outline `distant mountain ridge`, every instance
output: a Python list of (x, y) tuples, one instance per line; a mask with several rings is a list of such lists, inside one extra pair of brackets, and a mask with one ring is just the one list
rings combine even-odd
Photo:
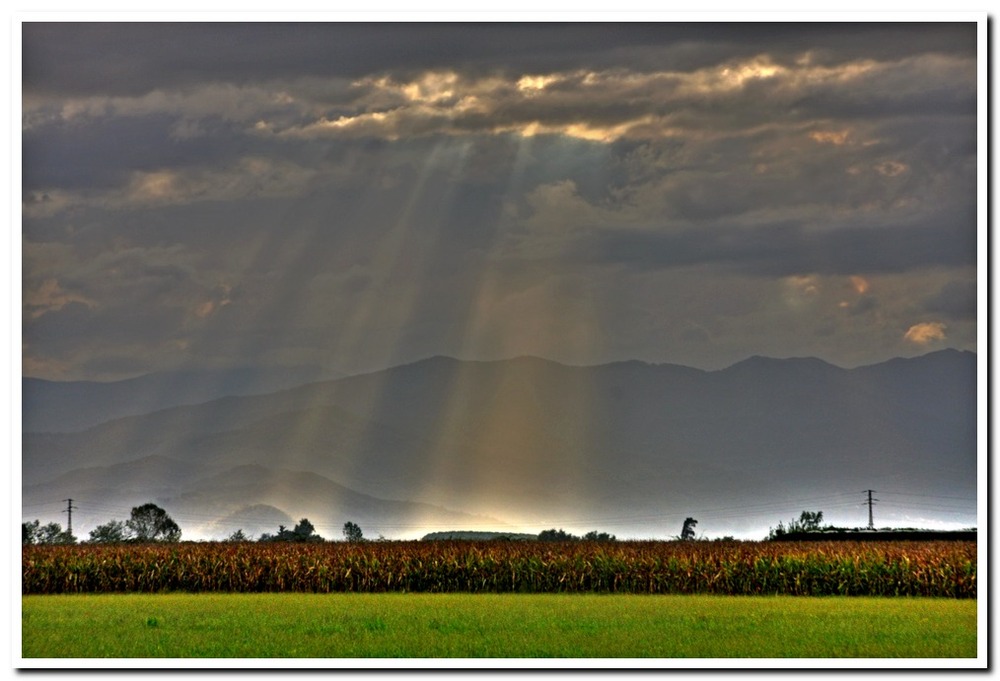
[(252, 368), (212, 371), (183, 371), (151, 374), (114, 382), (73, 381), (59, 382), (27, 377), (22, 379), (22, 428), (30, 432), (68, 432), (79, 431), (122, 416), (139, 415), (175, 406), (201, 403), (227, 396), (239, 396), (268, 393), (314, 381), (343, 377), (314, 367), (297, 367), (276, 369), (260, 369)]
[[(25, 433), (22, 465), (25, 494), (76, 470), (162, 457), (206, 469), (177, 487), (167, 501), (192, 508), (201, 488), (201, 509), (222, 484), (206, 484), (209, 467), (219, 475), (248, 465), (308, 472), (356, 492), (385, 500), (407, 500), (508, 522), (515, 527), (579, 519), (585, 528), (620, 533), (623, 526), (651, 527), (672, 517), (708, 508), (729, 525), (754, 520), (749, 510), (766, 502), (773, 522), (788, 515), (776, 510), (782, 499), (823, 498), (869, 488), (976, 498), (976, 354), (952, 350), (846, 370), (819, 360), (750, 358), (718, 372), (630, 361), (579, 368), (530, 357), (481, 363), (436, 357), (378, 372), (293, 387), (269, 394), (226, 398), (118, 419), (75, 433)], [(248, 485), (240, 504), (266, 503), (294, 516), (295, 484), (281, 497)], [(391, 523), (372, 514), (372, 525), (412, 526), (420, 521)], [(151, 468), (147, 487), (155, 489), (162, 474)]]

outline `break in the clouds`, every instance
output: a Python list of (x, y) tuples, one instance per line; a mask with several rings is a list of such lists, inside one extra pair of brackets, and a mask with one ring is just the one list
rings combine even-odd
[(852, 366), (944, 347), (975, 349), (977, 117), (976, 24), (23, 24), (23, 325), (25, 373), (50, 378), (112, 378), (177, 367), (320, 365), (352, 373), (439, 354), (478, 359), (533, 354), (576, 364), (631, 358), (718, 368), (749, 355), (813, 355)]

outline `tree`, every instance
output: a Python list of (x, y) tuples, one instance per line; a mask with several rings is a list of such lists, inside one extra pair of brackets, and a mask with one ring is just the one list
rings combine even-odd
[(584, 535), (583, 540), (603, 542), (611, 542), (616, 541), (616, 536), (603, 532), (591, 531)]
[(356, 543), (363, 541), (363, 534), (361, 528), (355, 522), (347, 521), (343, 527), (343, 534), (347, 542)]
[(312, 523), (306, 518), (302, 518), (293, 531), (295, 541), (322, 541), (322, 537), (315, 533), (315, 529)]
[(174, 520), (167, 514), (165, 510), (152, 503), (148, 503), (131, 509), (131, 518), (125, 523), (133, 536), (133, 540), (139, 542), (178, 542), (181, 535), (181, 530)]
[(36, 520), (29, 523), (22, 523), (22, 544), (72, 544), (76, 543), (76, 537), (61, 528), (60, 524), (54, 522), (41, 526), (40, 521)]
[(26, 545), (38, 543), (37, 541), (40, 528), (40, 521), (36, 519), (36, 520), (22, 524), (22, 544)]
[(38, 543), (45, 544), (72, 544), (76, 542), (76, 537), (72, 536), (69, 532), (62, 529), (60, 524), (52, 522), (40, 528)]
[(263, 533), (258, 540), (260, 542), (278, 542), (285, 541), (283, 542), (293, 541), (295, 534), (283, 525), (279, 525), (278, 532), (275, 534), (267, 533)]
[(578, 537), (566, 532), (561, 528), (557, 530), (553, 529), (545, 530), (539, 533), (537, 537), (538, 541), (576, 541), (580, 539)]
[(315, 533), (315, 529), (312, 523), (306, 518), (302, 518), (292, 531), (288, 529), (283, 525), (279, 525), (277, 534), (271, 534), (267, 533), (260, 535), (259, 542), (316, 542), (323, 541), (322, 537)]
[(812, 532), (821, 530), (821, 524), (823, 517), (822, 511), (809, 512), (803, 510), (798, 519), (790, 520), (787, 528), (780, 520), (776, 528), (769, 528), (768, 540), (774, 540), (783, 538), (786, 534), (806, 532)]
[(693, 518), (689, 517), (685, 519), (682, 527), (682, 531), (680, 537), (681, 540), (691, 540), (695, 539), (695, 535), (694, 526), (696, 526), (698, 521)]
[(820, 524), (822, 521), (823, 515), (822, 511), (813, 512), (803, 511), (800, 516), (799, 520), (799, 524), (802, 531), (816, 531), (820, 529)]
[(251, 540), (246, 536), (242, 529), (238, 529), (230, 535), (225, 541), (230, 542), (246, 542)]
[(112, 520), (107, 523), (98, 526), (89, 532), (89, 542), (94, 543), (122, 543), (127, 541), (131, 538), (131, 534), (125, 522), (118, 520)]

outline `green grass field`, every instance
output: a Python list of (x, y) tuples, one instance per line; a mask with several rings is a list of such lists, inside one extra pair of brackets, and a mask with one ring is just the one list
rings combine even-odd
[(833, 657), (890, 658), (974, 658), (977, 653), (977, 601), (926, 598), (679, 596), (552, 594), (509, 595), (489, 594), (181, 594), (22, 596), (22, 657), (27, 658), (276, 658), (429, 657), (516, 658), (520, 657), (607, 658), (824, 658)]

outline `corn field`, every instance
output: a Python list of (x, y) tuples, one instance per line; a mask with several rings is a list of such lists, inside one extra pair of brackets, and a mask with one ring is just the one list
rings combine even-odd
[(976, 542), (664, 542), (480, 543), (467, 541), (413, 542), (338, 543), (199, 543), (131, 545), (25, 546), (22, 552), (22, 594), (173, 592), (435, 592), (502, 593), (578, 592), (660, 594), (926, 596), (976, 599)]

